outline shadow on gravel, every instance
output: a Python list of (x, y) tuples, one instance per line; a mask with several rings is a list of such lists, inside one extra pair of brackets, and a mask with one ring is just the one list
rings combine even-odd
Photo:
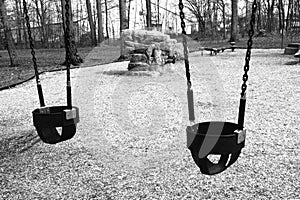
[(143, 76), (154, 77), (152, 76), (156, 77), (161, 75), (161, 72), (157, 71), (131, 71), (117, 70), (113, 70), (111, 71), (99, 72), (105, 75), (118, 76)]
[(104, 71), (103, 74), (108, 75), (116, 76), (121, 75), (127, 75), (128, 71), (120, 70), (112, 70), (110, 71)]
[(17, 153), (22, 153), (30, 149), (31, 148), (41, 140), (35, 132), (34, 130), (31, 130), (20, 136), (16, 136), (8, 138), (5, 138), (0, 140), (0, 164), (4, 158), (10, 157)]
[(300, 62), (298, 61), (290, 61), (284, 64), (287, 65), (296, 65), (300, 64)]

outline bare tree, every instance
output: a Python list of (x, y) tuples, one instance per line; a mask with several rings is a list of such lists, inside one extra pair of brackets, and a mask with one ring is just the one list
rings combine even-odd
[(213, 9), (212, 7), (213, 13), (213, 21), (212, 25), (213, 29), (213, 35), (215, 36), (219, 36), (217, 35), (218, 31), (218, 8), (219, 0), (215, 0), (213, 3)]
[(128, 7), (127, 20), (128, 23), (127, 26), (129, 29), (130, 20), (130, 16), (131, 2), (133, 0), (128, 0)]
[(205, 25), (204, 12), (204, 8), (203, 10), (204, 5), (202, 0), (186, 0), (186, 8), (196, 17), (198, 24), (198, 30), (200, 34), (200, 36), (203, 36), (205, 33)]
[[(122, 32), (125, 28), (126, 30), (127, 25), (126, 14), (126, 0), (119, 0), (119, 8), (120, 24), (120, 38), (122, 39)], [(121, 44), (121, 53), (120, 51), (121, 57), (120, 57), (121, 59), (124, 55), (123, 56), (124, 49), (124, 45), (122, 40)], [(114, 28), (113, 31), (114, 33)], [(113, 26), (112, 27), (113, 29)]]
[(229, 41), (231, 42), (235, 42), (237, 40), (238, 24), (238, 0), (233, 0), (231, 1), (232, 5), (232, 9), (231, 22), (231, 36)]
[(257, 14), (257, 30), (260, 30), (262, 26), (262, 13), (261, 15), (262, 11), (261, 0), (258, 0), (257, 3), (257, 11), (258, 9)]
[(43, 0), (35, 0), (34, 3), (35, 3), (36, 11), (38, 18), (38, 22), (40, 27), (42, 38), (42, 46), (44, 47), (48, 47), (48, 34), (46, 24), (46, 14), (45, 1)]
[(288, 0), (287, 14), (286, 23), (287, 21), (285, 28), (287, 32), (288, 30), (288, 29), (290, 26), (290, 13), (293, 0)]
[(284, 30), (285, 26), (285, 12), (284, 7), (283, 0), (277, 0), (279, 1), (278, 3), (279, 19), (279, 28), (282, 32)]
[(109, 38), (108, 22), (108, 9), (107, 0), (104, 0), (105, 4), (105, 15), (106, 23), (105, 21), (106, 29), (106, 37)]
[(267, 6), (267, 30), (268, 32), (272, 32), (273, 31), (275, 27), (274, 26), (274, 10), (275, 0), (266, 0)]
[(126, 10), (126, 0), (119, 0), (119, 7), (120, 23), (120, 35), (122, 31), (123, 30), (127, 28)]
[(97, 0), (96, 2), (97, 6), (97, 10), (98, 26), (98, 40), (100, 44), (103, 40), (104, 42), (103, 28), (102, 13), (102, 11), (101, 0)]
[(11, 29), (9, 23), (7, 15), (7, 12), (5, 2), (4, 0), (0, 0), (0, 15), (2, 23), (4, 30), (5, 37), (6, 41), (6, 48), (7, 48), (10, 60), (10, 66), (16, 66), (17, 64), (17, 54), (15, 48), (14, 41), (12, 37)]
[(90, 0), (86, 0), (86, 3), (88, 15), (88, 19), (90, 27), (91, 35), (91, 44), (92, 46), (96, 46), (97, 44), (96, 38), (96, 34), (93, 18), (91, 6)]
[[(72, 65), (78, 65), (83, 62), (82, 58), (78, 55), (77, 50), (77, 48), (75, 44), (75, 34), (73, 28), (72, 11), (71, 4), (70, 0), (69, 1), (69, 18), (70, 22), (69, 26), (70, 30), (70, 38), (69, 38), (71, 42), (70, 48), (70, 52), (71, 56), (70, 61)], [(65, 16), (66, 8), (65, 10), (66, 0), (61, 0), (62, 11), (63, 27), (65, 33), (67, 27), (66, 26), (66, 20)], [(62, 63), (65, 64), (66, 62)]]
[(226, 5), (225, 0), (219, 0), (219, 3), (222, 14), (222, 18), (223, 30), (223, 39), (226, 39), (226, 32), (227, 34), (226, 29)]
[(16, 16), (17, 32), (17, 44), (20, 44), (22, 39), (21, 32), (21, 19), (20, 19), (21, 17), (21, 13), (20, 8), (21, 8), (20, 4), (21, 2), (17, 0), (15, 0)]
[(149, 29), (152, 25), (152, 20), (151, 22), (152, 17), (151, 8), (151, 0), (146, 0), (146, 7), (147, 11), (146, 18), (147, 26)]

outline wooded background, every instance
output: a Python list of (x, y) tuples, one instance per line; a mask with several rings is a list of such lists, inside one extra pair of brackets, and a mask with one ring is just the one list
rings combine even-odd
[[(122, 30), (127, 28), (136, 29), (140, 28), (155, 29), (172, 34), (177, 34), (181, 32), (179, 15), (178, 0), (71, 0), (72, 10), (72, 37), (78, 46), (94, 46), (108, 38), (118, 38)], [(184, 0), (188, 32), (193, 39), (202, 40), (211, 39), (221, 39), (234, 41), (247, 35), (249, 20), (251, 13), (252, 0)], [(37, 48), (58, 48), (63, 47), (64, 43), (63, 28), (63, 7), (65, 0), (26, 0), (28, 7), (35, 46)], [(256, 25), (256, 33), (260, 36), (269, 36), (282, 34), (286, 37), (293, 37), (299, 33), (300, 27), (300, 5), (299, 0), (257, 0), (258, 7)], [(22, 0), (0, 0), (0, 49), (28, 48), (28, 37), (26, 31), (25, 20)]]

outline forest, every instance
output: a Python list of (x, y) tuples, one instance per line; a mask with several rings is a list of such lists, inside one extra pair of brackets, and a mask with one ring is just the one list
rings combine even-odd
[[(131, 29), (144, 28), (151, 29), (155, 28), (165, 32), (176, 34), (180, 33), (178, 2), (174, 0), (145, 0), (71, 0), (71, 32), (72, 39), (79, 47), (94, 46), (108, 38), (119, 39), (120, 32), (124, 29)], [(235, 41), (247, 35), (248, 25), (250, 20), (252, 0), (184, 0), (187, 25), (189, 28), (189, 33), (192, 38), (199, 41), (212, 40), (224, 40)], [(63, 16), (65, 0), (26, 0), (29, 14), (29, 21), (33, 34), (34, 43), (36, 48), (59, 48), (63, 47), (64, 41), (63, 33), (64, 26), (63, 22), (64, 18)], [(300, 4), (298, 0), (258, 0), (257, 3), (256, 25), (255, 29), (257, 36), (276, 36), (280, 35), (287, 38), (292, 38), (299, 34), (300, 24)], [(26, 30), (26, 18), (24, 15), (24, 2), (19, 0), (10, 1), (6, 0), (0, 0), (0, 13), (1, 17), (0, 26), (0, 49), (7, 49), (12, 60), (17, 56), (13, 49), (29, 48), (28, 38)]]

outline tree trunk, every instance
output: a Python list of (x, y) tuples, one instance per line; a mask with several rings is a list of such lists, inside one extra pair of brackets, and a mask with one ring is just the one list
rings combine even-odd
[(160, 2), (161, 1), (157, 0), (157, 14), (158, 12), (157, 17), (157, 24), (160, 24), (160, 9), (159, 11), (160, 7)]
[(103, 40), (104, 42), (103, 27), (102, 12), (101, 0), (98, 0), (96, 1), (97, 5), (97, 9), (98, 25), (98, 40), (100, 44)]
[(42, 46), (47, 48), (48, 46), (48, 34), (46, 32), (45, 14), (44, 2), (43, 0), (35, 0), (36, 11), (38, 18), (39, 23), (42, 37)]
[(41, 18), (43, 33), (43, 37), (46, 49), (47, 48), (49, 47), (48, 29), (48, 25), (46, 21), (46, 15), (45, 2), (44, 0), (40, 0), (41, 14)]
[(15, 45), (12, 36), (11, 29), (10, 29), (8, 20), (7, 13), (4, 0), (0, 0), (0, 15), (3, 26), (6, 42), (6, 48), (7, 48), (10, 60), (10, 66), (14, 66), (18, 65), (17, 62), (17, 56), (15, 48)]
[(278, 12), (279, 24), (278, 22), (279, 28), (278, 26), (279, 34), (282, 28), (282, 22), (281, 15), (282, 17), (281, 11), (281, 7), (279, 2), (277, 5)]
[(21, 30), (22, 29), (21, 26), (21, 19), (20, 21), (21, 14), (20, 10), (21, 6), (19, 5), (20, 1), (16, 0), (15, 1), (16, 10), (17, 16), (16, 16), (17, 32), (17, 44), (20, 45), (21, 45), (22, 41)]
[(218, 0), (213, 4), (213, 36), (217, 36), (218, 38), (218, 28), (217, 30), (218, 26), (218, 12), (217, 5), (219, 4)]
[(147, 27), (150, 29), (152, 25), (152, 20), (151, 22), (152, 17), (151, 8), (151, 0), (146, 0), (146, 6), (147, 12), (146, 17)]
[(282, 0), (279, 0), (279, 11), (278, 9), (279, 13), (279, 21), (280, 25), (281, 41), (281, 49), (283, 49), (284, 32), (285, 24), (285, 19), (284, 14), (285, 16), (284, 9), (284, 8)]
[(261, 6), (261, 0), (258, 0), (257, 5), (258, 14), (257, 19), (257, 29), (258, 31), (261, 30), (262, 26), (260, 25), (262, 24), (261, 20), (262, 22), (261, 9), (262, 11)]
[(131, 0), (129, 0), (128, 3), (128, 11), (127, 15), (128, 13), (127, 18), (127, 28), (129, 28), (130, 20), (130, 14), (131, 4)]
[(198, 28), (200, 35), (200, 37), (203, 37), (205, 34), (205, 22), (203, 18), (204, 17), (198, 16), (197, 18), (198, 24)]
[(268, 32), (272, 32), (274, 29), (274, 6), (275, 0), (271, 0), (271, 3), (270, 0), (267, 0), (268, 7), (267, 8), (267, 28)]
[(96, 46), (97, 44), (96, 40), (95, 27), (94, 25), (92, 12), (90, 0), (86, 0), (86, 3), (88, 15), (88, 19), (90, 27), (91, 44), (92, 46)]
[(231, 36), (229, 41), (231, 42), (235, 42), (237, 39), (237, 32), (238, 32), (237, 30), (238, 26), (237, 28), (238, 22), (238, 0), (232, 0), (232, 10), (231, 27)]
[(127, 28), (126, 8), (126, 0), (119, 0), (119, 7), (120, 23), (120, 34), (123, 32), (121, 31)]
[(290, 12), (291, 8), (292, 0), (289, 0), (288, 3), (287, 17), (286, 22), (287, 22), (285, 28), (287, 32), (288, 30), (288, 29), (290, 26)]
[(105, 11), (106, 25), (106, 37), (108, 40), (109, 36), (108, 21), (108, 11), (107, 0), (105, 0)]
[(281, 11), (282, 17), (282, 28), (284, 31), (285, 25), (285, 12), (284, 5), (282, 0), (280, 0)]
[(212, 28), (213, 29), (212, 14), (211, 5), (211, 1), (209, 0), (207, 0), (207, 14), (208, 26), (210, 26), (206, 28), (208, 28), (208, 32), (209, 34), (213, 32)]
[(223, 38), (225, 41), (226, 37), (226, 5), (224, 1), (225, 0), (221, 0), (222, 14), (222, 21), (224, 30), (223, 31)]
[[(122, 32), (125, 28), (126, 30), (127, 25), (126, 14), (126, 0), (119, 0), (119, 7), (120, 23), (120, 37), (122, 40)], [(121, 57), (123, 56), (124, 48), (123, 39), (121, 42)]]
[(249, 23), (248, 24), (249, 20), (249, 0), (245, 0), (245, 5), (246, 3), (245, 7), (246, 5), (246, 14), (244, 22), (243, 34), (243, 38), (246, 31), (247, 33), (247, 27)]
[[(73, 28), (72, 11), (71, 4), (69, 0), (69, 14), (70, 26), (69, 24), (70, 32), (70, 38), (69, 38), (71, 42), (70, 49), (70, 63), (75, 66), (78, 65), (83, 62), (82, 58), (78, 55), (78, 53), (75, 41), (75, 36)], [(66, 32), (66, 23), (65, 12), (66, 12), (65, 8), (66, 2), (65, 0), (61, 0), (62, 9), (62, 13), (63, 25), (64, 32)], [(66, 60), (63, 64), (64, 65), (66, 64)], [(67, 61), (67, 58), (66, 59)]]
[(246, 23), (248, 21), (249, 13), (249, 0), (245, 0), (245, 2), (246, 6), (245, 4), (246, 10), (246, 21), (245, 19)]
[(25, 21), (25, 17), (23, 11), (22, 14), (22, 22), (23, 36), (25, 43), (25, 48), (28, 48), (29, 44), (28, 46), (28, 40), (26, 28)]

